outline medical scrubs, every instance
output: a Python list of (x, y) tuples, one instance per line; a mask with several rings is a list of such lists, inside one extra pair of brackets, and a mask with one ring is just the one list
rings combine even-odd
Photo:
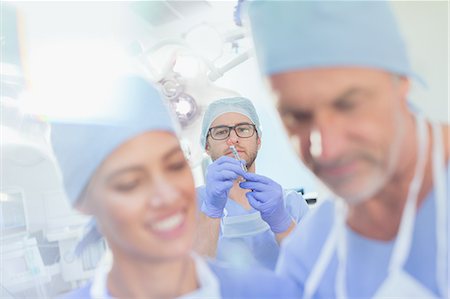
[[(302, 223), (302, 227), (293, 232), (286, 240), (282, 247), (276, 273), (295, 282), (297, 289), (298, 297), (303, 294), (305, 282), (314, 266), (328, 237), (334, 222), (334, 211), (335, 205), (333, 201), (326, 201), (307, 216)], [(347, 259), (346, 270), (347, 282), (346, 286), (348, 298), (371, 298), (387, 275), (387, 270), (395, 240), (387, 241), (379, 241), (366, 238), (346, 226), (345, 236), (347, 244)], [(436, 278), (436, 227), (435, 190), (431, 190), (417, 212), (414, 228), (412, 247), (404, 269), (411, 275), (436, 294), (439, 295), (438, 286)], [(324, 273), (313, 298), (335, 298), (335, 284), (337, 268), (337, 257), (336, 250)], [(445, 183), (450, 185), (450, 166), (447, 164)], [(450, 240), (447, 216), (447, 224), (446, 229), (447, 243)], [(447, 205), (447, 215), (449, 215), (449, 209), (450, 205)]]
[[(239, 224), (231, 224), (226, 222), (225, 218), (232, 220), (239, 220), (243, 216), (248, 216), (259, 212), (254, 209), (247, 210), (233, 200), (229, 198), (225, 207), (225, 216), (221, 223), (221, 227), (217, 250), (217, 260), (225, 263), (233, 267), (244, 269), (249, 268), (264, 268), (274, 270), (276, 265), (279, 253), (279, 246), (276, 240), (275, 234), (271, 231), (269, 226), (257, 214), (258, 219), (254, 221), (243, 223), (246, 227), (238, 227)], [(309, 209), (307, 203), (296, 191), (284, 191), (284, 198), (286, 207), (293, 220), (298, 224)], [(197, 189), (199, 207), (206, 196), (206, 189), (204, 185)], [(226, 229), (236, 231), (231, 237), (223, 234)], [(262, 224), (267, 227), (261, 231)]]
[[(200, 286), (198, 290), (180, 297), (177, 299), (183, 299), (187, 298), (192, 299), (241, 299), (253, 298), (256, 299), (272, 298), (289, 299), (294, 298), (294, 285), (289, 281), (278, 277), (272, 272), (267, 270), (263, 271), (243, 271), (238, 269), (230, 268), (215, 262), (208, 262), (207, 266), (214, 277), (219, 282), (219, 296), (205, 296), (201, 289), (209, 287), (201, 284), (206, 280), (199, 277)], [(85, 286), (70, 293), (62, 297), (62, 299), (95, 299), (91, 294), (92, 282), (88, 282)], [(105, 299), (110, 299), (112, 298), (105, 289), (105, 295), (100, 298)]]

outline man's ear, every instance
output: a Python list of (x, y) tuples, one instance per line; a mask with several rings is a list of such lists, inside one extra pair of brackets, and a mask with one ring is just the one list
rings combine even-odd
[(206, 154), (208, 154), (209, 157), (210, 155), (210, 148), (209, 143), (210, 142), (206, 141), (205, 146), (205, 150)]
[(258, 152), (260, 150), (261, 146), (261, 137), (258, 136), (257, 138)]

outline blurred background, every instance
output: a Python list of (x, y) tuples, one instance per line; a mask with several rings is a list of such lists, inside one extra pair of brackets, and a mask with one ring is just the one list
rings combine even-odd
[[(0, 2), (1, 24), (1, 39), (0, 206), (0, 255), (1, 261), (0, 298), (53, 298), (80, 285), (92, 276), (93, 270), (104, 254), (106, 246), (103, 242), (91, 247), (79, 258), (73, 253), (75, 245), (88, 219), (72, 210), (65, 199), (60, 178), (48, 140), (50, 119), (87, 118), (104, 113), (110, 108), (96, 92), (116, 74), (128, 69), (138, 69), (157, 84), (179, 120), (183, 147), (192, 167), (197, 185), (201, 185), (208, 161), (199, 145), (200, 126), (204, 109), (212, 100), (241, 94), (254, 102), (263, 126), (262, 146), (257, 159), (257, 173), (269, 176), (286, 188), (301, 191), (310, 199), (326, 198), (327, 192), (302, 165), (292, 150), (273, 104), (273, 100), (264, 81), (259, 74), (251, 43), (243, 25), (242, 1), (165, 1), (136, 2)], [(410, 101), (430, 119), (449, 123), (448, 1), (397, 1), (392, 4), (405, 37), (414, 69), (424, 82), (414, 81)]]

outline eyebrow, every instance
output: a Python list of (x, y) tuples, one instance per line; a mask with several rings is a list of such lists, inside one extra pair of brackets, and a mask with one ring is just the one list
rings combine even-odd
[[(140, 165), (132, 165), (127, 167), (121, 168), (107, 176), (107, 181), (111, 180), (115, 177), (127, 172), (132, 172), (145, 171), (145, 167)], [(161, 157), (162, 160), (166, 160), (170, 158), (172, 156), (180, 152), (183, 153), (179, 145), (177, 144)]]
[[(340, 101), (359, 93), (363, 93), (367, 92), (366, 90), (362, 89), (359, 87), (351, 87), (351, 88), (345, 91), (341, 94), (333, 99), (331, 103), (333, 104)], [(289, 107), (289, 106), (280, 105), (280, 102), (278, 102), (277, 110), (281, 113), (305, 114), (310, 113), (310, 110), (306, 109)]]
[(253, 125), (253, 123), (245, 122), (241, 122), (233, 125), (219, 125), (212, 127), (210, 127), (210, 129), (224, 127), (234, 127), (240, 125)]
[(358, 87), (353, 87), (344, 92), (336, 98), (333, 102), (339, 101), (352, 96), (359, 93), (365, 93), (365, 90), (362, 89)]

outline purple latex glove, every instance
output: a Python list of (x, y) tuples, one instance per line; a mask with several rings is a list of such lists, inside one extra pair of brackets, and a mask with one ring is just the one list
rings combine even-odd
[(248, 200), (251, 206), (260, 212), (263, 220), (268, 223), (271, 229), (275, 233), (281, 233), (286, 231), (291, 224), (292, 220), (285, 206), (283, 192), (281, 186), (272, 180), (264, 176), (251, 173), (247, 173), (243, 176), (247, 181), (240, 183), (240, 188), (253, 190), (246, 194)]
[(241, 163), (243, 162), (227, 156), (223, 156), (208, 166), (206, 177), (206, 197), (203, 202), (201, 207), (201, 211), (208, 216), (212, 218), (221, 218), (223, 215), (223, 211), (227, 201), (229, 192), (235, 180), (240, 176), (244, 176), (245, 174), (241, 167)]

